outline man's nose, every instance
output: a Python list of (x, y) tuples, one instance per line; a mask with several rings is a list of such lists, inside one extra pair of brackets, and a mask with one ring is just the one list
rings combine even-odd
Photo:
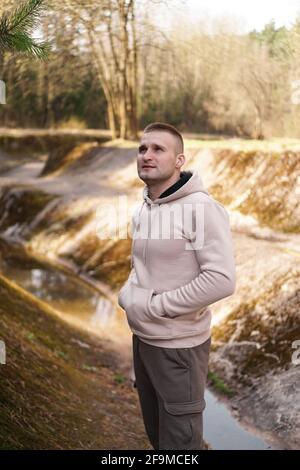
[(144, 159), (146, 159), (146, 160), (150, 158), (152, 159), (153, 157), (153, 153), (151, 149), (149, 147), (146, 152), (144, 154)]

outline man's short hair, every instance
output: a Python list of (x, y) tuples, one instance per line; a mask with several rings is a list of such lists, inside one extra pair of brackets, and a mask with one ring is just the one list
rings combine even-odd
[(163, 131), (168, 132), (175, 136), (177, 139), (178, 144), (177, 147), (177, 151), (176, 149), (177, 154), (185, 152), (184, 151), (184, 143), (183, 138), (180, 132), (172, 125), (167, 123), (159, 122), (155, 122), (148, 125), (144, 128), (143, 132), (146, 133), (154, 131)]

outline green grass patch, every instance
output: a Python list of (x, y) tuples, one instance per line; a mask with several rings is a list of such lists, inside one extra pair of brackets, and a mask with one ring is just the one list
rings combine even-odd
[(209, 371), (208, 374), (208, 379), (215, 390), (230, 397), (231, 397), (235, 394), (234, 393), (224, 381), (215, 373), (211, 371)]

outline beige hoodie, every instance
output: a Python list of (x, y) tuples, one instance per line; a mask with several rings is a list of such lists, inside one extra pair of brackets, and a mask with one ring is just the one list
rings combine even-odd
[(143, 203), (133, 215), (132, 222), (132, 236), (131, 271), (127, 280), (120, 290), (118, 298), (119, 305), (125, 310), (129, 327), (142, 341), (155, 346), (175, 348), (198, 346), (210, 337), (211, 315), (210, 305), (217, 301), (234, 293), (236, 281), (235, 265), (229, 216), (223, 205), (212, 197), (204, 187), (200, 176), (196, 170), (191, 170), (193, 176), (176, 191), (168, 196), (151, 200), (148, 196), (148, 186), (143, 187)]

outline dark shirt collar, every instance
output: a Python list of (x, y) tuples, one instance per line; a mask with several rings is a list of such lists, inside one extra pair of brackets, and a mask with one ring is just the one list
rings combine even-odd
[(181, 171), (180, 174), (180, 178), (172, 185), (163, 192), (159, 197), (159, 198), (166, 197), (175, 192), (176, 191), (188, 181), (192, 175), (192, 172), (190, 171)]

